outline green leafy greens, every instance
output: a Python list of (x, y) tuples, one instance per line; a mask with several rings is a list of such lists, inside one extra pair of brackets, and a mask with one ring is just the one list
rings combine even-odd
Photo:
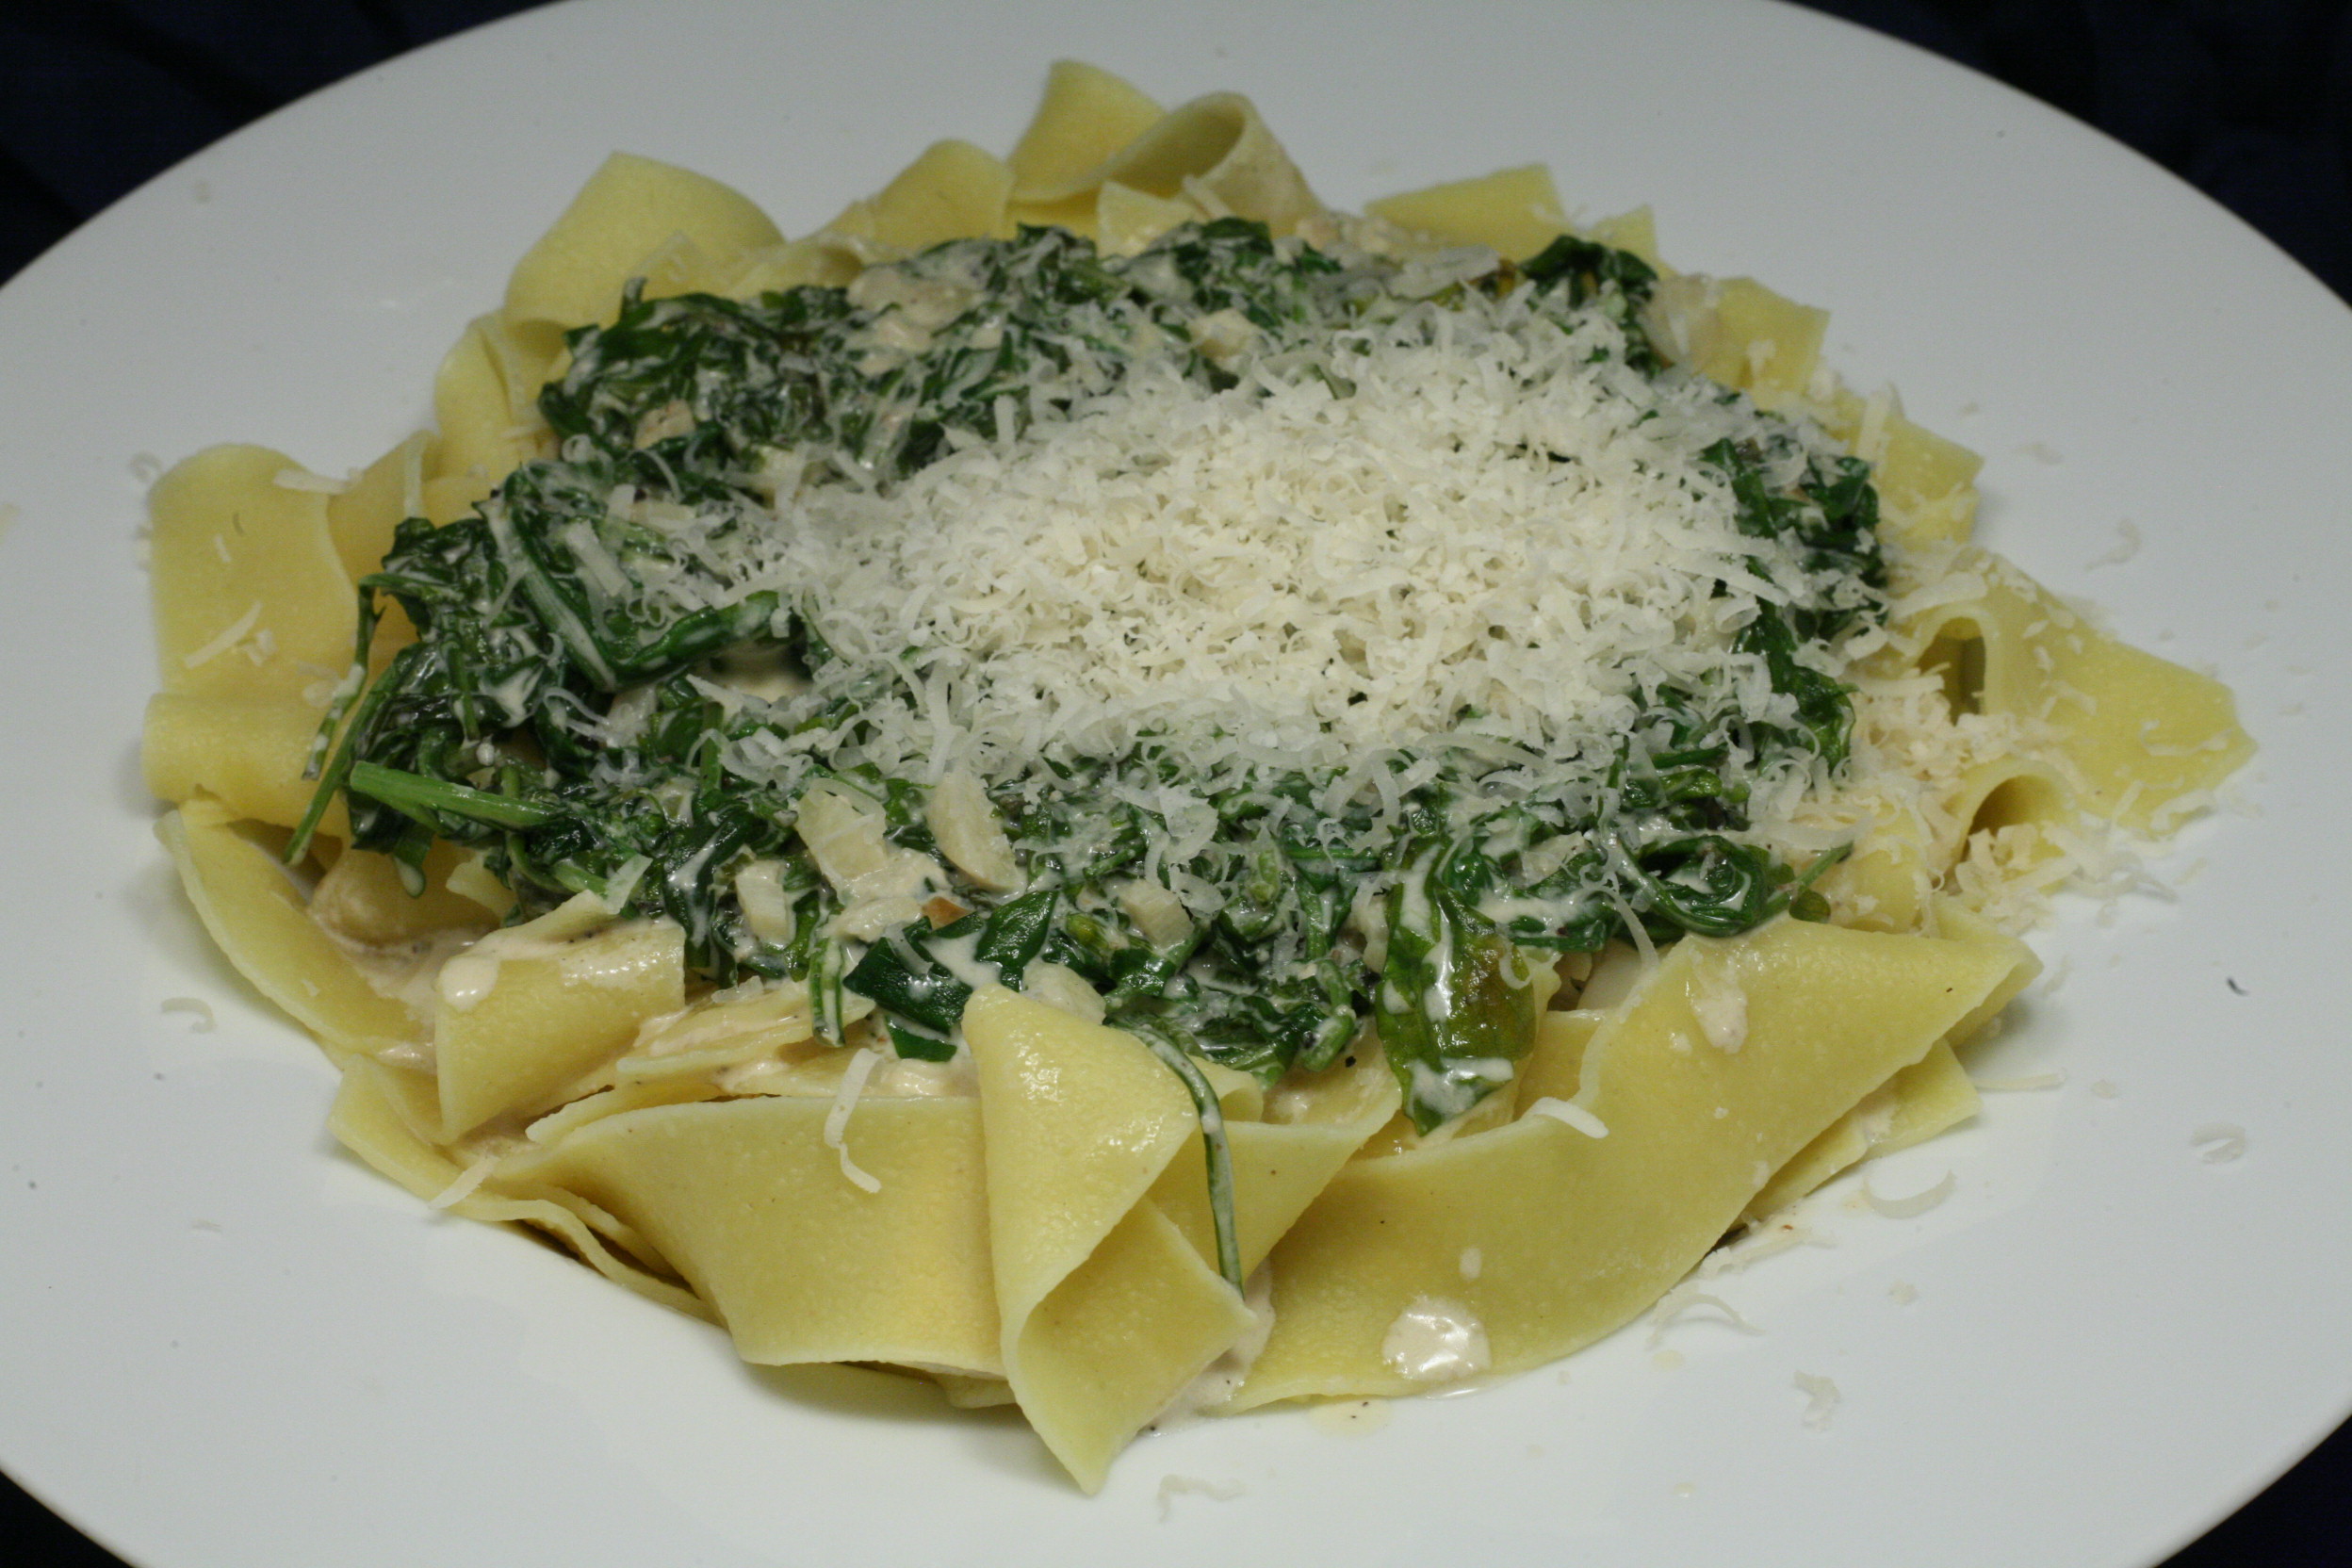
[[(1340, 343), (1363, 324), (1462, 300), (1516, 298), (1636, 377), (1676, 376), (1642, 325), (1655, 275), (1631, 254), (1567, 237), (1530, 261), (1402, 290), (1400, 263), (1271, 239), (1260, 225), (1231, 220), (1180, 229), (1135, 257), (1107, 256), (1057, 229), (944, 245), (890, 270), (890, 287), (802, 287), (752, 300), (627, 297), (613, 323), (571, 334), (569, 368), (540, 396), (556, 455), (516, 468), (475, 514), (440, 529), (412, 518), (360, 591), (357, 667), (322, 736), (310, 828), (340, 792), (359, 846), (390, 854), (415, 880), (436, 840), (477, 847), (525, 919), (585, 890), (623, 914), (678, 922), (693, 971), (714, 986), (758, 977), (806, 981), (837, 1039), (844, 992), (872, 999), (890, 1047), (906, 1057), (949, 1058), (976, 965), (1016, 989), (1040, 962), (1070, 970), (1183, 1076), (1209, 1125), (1217, 1114), (1199, 1059), (1273, 1080), (1337, 1062), (1370, 1020), (1422, 1131), (1474, 1106), (1529, 1048), (1549, 958), (1628, 937), (1728, 936), (1820, 902), (1806, 887), (1825, 863), (1784, 864), (1750, 833), (1754, 779), (1776, 767), (1825, 777), (1846, 760), (1852, 708), (1822, 652), (1883, 614), (1885, 576), (1867, 467), (1780, 421), (1703, 453), (1735, 502), (1740, 534), (1811, 573), (1819, 590), (1762, 604), (1731, 646), (1770, 676), (1763, 708), (1712, 677), (1655, 684), (1608, 753), (1543, 759), (1480, 740), (1477, 724), (1397, 747), (1365, 778), (1256, 761), (1203, 773), (1184, 735), (1152, 736), (1112, 755), (1052, 755), (988, 783), (1023, 875), (1007, 890), (939, 863), (934, 917), (860, 938), (841, 929), (846, 902), (794, 830), (802, 793), (826, 779), (868, 801), (891, 849), (939, 854), (924, 808), (932, 779), (862, 762), (861, 743), (920, 700), (917, 661), (846, 661), (824, 635), (825, 583), (777, 585), (744, 571), (802, 491), (838, 486), (879, 497), (965, 444), (1006, 441), (1116, 388), (1143, 363), (1214, 392), (1249, 384), (1217, 334), (1233, 320), (1344, 399), (1352, 393)], [(745, 912), (735, 878), (764, 861), (792, 912), (789, 938)], [(1140, 922), (1120, 890), (1138, 879), (1184, 890), (1185, 921)], [(388, 597), (418, 633), (367, 679), (372, 632)], [(1235, 1274), (1222, 1138), (1211, 1138), (1224, 1266)], [(1203, 804), (1197, 821), (1171, 824), (1171, 790)], [(736, 678), (747, 667), (782, 675), (765, 688)], [(923, 311), (921, 333), (885, 333)]]

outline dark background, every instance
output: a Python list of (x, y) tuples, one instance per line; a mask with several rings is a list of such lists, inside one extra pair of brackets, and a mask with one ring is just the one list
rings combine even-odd
[[(1917, 43), (2035, 95), (2152, 157), (2246, 219), (2345, 299), (2352, 300), (2352, 0), (1813, 0), (1812, 7)], [(268, 111), (390, 56), (528, 6), (503, 0), (0, 0), (0, 283), (79, 224), (163, 169)], [(2166, 1568), (2283, 1568), (2352, 1562), (2352, 1429), (2345, 1429), (2234, 1517), (2172, 1560)], [(119, 1568), (119, 1564), (0, 1478), (0, 1562), (28, 1568)]]

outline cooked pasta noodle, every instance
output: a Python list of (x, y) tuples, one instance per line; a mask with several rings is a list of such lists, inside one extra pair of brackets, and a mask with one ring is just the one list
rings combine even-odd
[(2124, 645), (1970, 539), (1978, 460), (1821, 365), (1826, 317), (1752, 282), (1673, 273), (1642, 211), (1578, 231), (1535, 165), (1330, 212), (1245, 98), (1218, 93), (1168, 111), (1106, 72), (1063, 62), (1009, 160), (948, 140), (818, 232), (789, 241), (750, 202), (704, 177), (624, 154), (599, 169), (440, 368), (434, 423), (343, 485), (258, 448), (207, 450), (172, 468), (152, 497), (159, 674), (144, 752), (168, 848), (211, 937), (341, 1070), (335, 1135), (436, 1209), (542, 1229), (616, 1282), (721, 1325), (750, 1362), (862, 1361), (936, 1379), (956, 1405), (1016, 1402), (1081, 1487), (1169, 1411), (1410, 1392), (1565, 1356), (1651, 1307), (1723, 1240), (1865, 1159), (1926, 1139), (1976, 1111), (1961, 1054), (2037, 968), (2016, 934), (2126, 833), (2162, 833), (2201, 808), (2251, 750), (2221, 685)]

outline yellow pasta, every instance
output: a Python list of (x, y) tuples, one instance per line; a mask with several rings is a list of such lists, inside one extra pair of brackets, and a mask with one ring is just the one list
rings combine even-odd
[(604, 910), (587, 894), (533, 922), (506, 928), (443, 967), (436, 988), (432, 1028), (445, 1140), (457, 1139), (494, 1117), (542, 1109), (550, 1097), (616, 1055), (647, 1021), (683, 1005), (683, 975), (678, 927), (659, 921), (608, 924)]
[(444, 360), (435, 377), (434, 407), (439, 434), (427, 466), (429, 478), (463, 491), (467, 508), (490, 493), (517, 465), (538, 455), (544, 426), (539, 420), (534, 400), (563, 347), (560, 332), (553, 322), (489, 315), (475, 320)]
[[(433, 423), (339, 484), (261, 448), (216, 448), (172, 469), (154, 497), (159, 677), (142, 757), (188, 900), (235, 967), (323, 1045), (343, 1074), (330, 1127), (359, 1158), (440, 1210), (543, 1232), (617, 1283), (722, 1326), (749, 1363), (869, 1362), (929, 1378), (959, 1408), (1014, 1403), (1083, 1490), (1155, 1420), (1294, 1399), (1416, 1393), (1568, 1355), (1646, 1310), (1734, 1230), (1978, 1113), (1966, 1052), (2038, 969), (2014, 930), (2119, 829), (2161, 833), (2201, 808), (2251, 750), (2223, 686), (2122, 643), (1973, 545), (1977, 456), (1840, 384), (1821, 361), (1828, 317), (1750, 280), (1677, 275), (1660, 263), (1647, 208), (1579, 229), (1534, 164), (1329, 212), (1247, 98), (1217, 92), (1168, 109), (1099, 68), (1063, 61), (1009, 157), (945, 139), (820, 231), (790, 240), (741, 193), (667, 164), (618, 154), (598, 170), (439, 367)], [(1541, 469), (1668, 471), (1665, 425), (1731, 421), (1669, 488), (1722, 503), (1678, 624), (1713, 666), (1652, 669), (1609, 764), (1518, 796), (1438, 744), (1565, 768), (1494, 695), (1261, 785), (1275, 763), (1536, 633), (1511, 619), (1588, 591), (1556, 550), (1520, 611), (1480, 610), (1470, 654), (1411, 663), (1460, 609), (1442, 549), (1405, 569), (1376, 554), (1432, 502), (1379, 498), (1337, 442), (1219, 419), (1279, 406), (1318, 429), (1382, 409), (1392, 448), (1458, 398), (1473, 416), (1413, 460), (1464, 450), (1557, 385), (1512, 369), (1514, 401), (1478, 414), (1468, 387), (1549, 353), (1684, 397), (1638, 459), (1530, 433), (1451, 477), (1446, 537), (1525, 522), (1481, 489)], [(1088, 667), (1036, 675), (985, 745), (924, 626), (851, 690), (859, 629), (815, 623), (841, 579), (783, 518), (847, 495), (826, 526), (867, 540), (934, 475), (949, 476), (934, 531), (1001, 515), (992, 482), (1037, 464), (1011, 564), (955, 533), (951, 572), (875, 613), (941, 602), (1016, 653), (1084, 645), (1097, 665), (1139, 657), (1138, 773), (1064, 736), (983, 778)], [(643, 333), (705, 318), (726, 324), (643, 409), (574, 399), (616, 321)], [(1287, 515), (1357, 579), (1284, 578), (1279, 537), (1226, 531), (1174, 566), (1150, 550), (1247, 493), (1250, 526)], [(1146, 580), (1231, 600), (1236, 625), (1170, 632), (1119, 607)], [(1340, 312), (1359, 359), (1287, 333), (1317, 308), (1310, 248), (1354, 281)], [(1198, 473), (1169, 513), (1090, 536), (1056, 520)], [(720, 361), (766, 333), (834, 380), (728, 380)], [(1302, 689), (1343, 671), (1310, 735), (1245, 682), (1262, 665)], [(1226, 650), (1217, 726), (1188, 728), (1174, 696), (1206, 645)], [(1074, 254), (1082, 265), (1041, 330), (1015, 284)], [(1841, 548), (1864, 613), (1788, 586)], [(1382, 377), (1451, 356), (1439, 389), (1385, 402)], [(1135, 404), (1180, 391), (1197, 400), (1121, 447)], [(530, 533), (533, 486), (567, 484), (561, 527)], [(1614, 315), (1538, 312), (1546, 288), (1601, 295)], [(1322, 481), (1374, 495), (1369, 513), (1315, 514)], [(1772, 555), (1789, 515), (1814, 530), (1802, 569)], [(1020, 369), (1021, 333), (1044, 331), (1052, 372)], [(758, 390), (826, 427), (793, 435)], [(761, 528), (785, 565), (730, 549)], [(1367, 601), (1422, 617), (1372, 632)], [(387, 564), (398, 593), (353, 590)]]
[(1020, 202), (1050, 201), (1087, 188), (1090, 175), (1133, 142), (1163, 116), (1162, 107), (1128, 82), (1097, 67), (1071, 59), (1053, 64), (1039, 106), (1007, 160), (1013, 178), (1012, 198)]
[(639, 1108), (608, 1116), (567, 1133), (528, 1168), (532, 1179), (579, 1194), (629, 1221), (710, 1305), (746, 1361), (767, 1364), (832, 1361), (884, 1362), (978, 1377), (1001, 1373), (995, 1300), (991, 1292), (978, 1113), (972, 1099), (878, 1099), (858, 1108), (843, 1146), (876, 1185), (871, 1194), (841, 1177), (841, 1153), (824, 1141), (829, 1099), (762, 1097)]
[[(1772, 1174), (1856, 1101), (1924, 1054), (2011, 971), (2011, 956), (1979, 944), (1862, 933), (1787, 922), (1722, 946), (1688, 939), (1670, 952), (1627, 1006), (1598, 1023), (1582, 1048), (1574, 1103), (1585, 1119), (1575, 1125), (1535, 1108), (1490, 1133), (1349, 1167), (1274, 1252), (1275, 1332), (1235, 1401), (1243, 1408), (1304, 1395), (1399, 1394), (1469, 1375), (1537, 1365), (1593, 1341), (1651, 1304), (1728, 1231)], [(1425, 1300), (1457, 1323), (1476, 1325), (1485, 1350), (1430, 1364), (1396, 1330)], [(1730, 975), (1746, 999), (1746, 1037), (1736, 1051), (1710, 1045), (1693, 1009), (1705, 984)], [(1466, 1279), (1461, 1259), (1475, 1248), (1483, 1263)], [(1545, 1194), (1540, 1204), (1509, 1200), (1527, 1191)]]
[[(151, 699), (143, 733), (142, 762), (147, 786), (158, 798), (177, 804), (204, 794), (226, 807), (237, 818), (291, 829), (300, 821), (315, 790), (302, 776), (322, 718), (323, 707), (283, 693), (164, 693)], [(350, 836), (346, 815), (338, 804), (329, 809), (320, 830), (338, 840)]]
[(329, 1118), (329, 1129), (345, 1147), (382, 1174), (449, 1213), (488, 1223), (525, 1223), (553, 1234), (604, 1276), (664, 1306), (699, 1317), (710, 1315), (700, 1298), (663, 1274), (640, 1266), (632, 1257), (650, 1255), (651, 1250), (633, 1231), (570, 1192), (551, 1188), (544, 1195), (515, 1196), (473, 1190), (461, 1193), (468, 1173), (437, 1146), (429, 1123), (432, 1085), (421, 1077), (364, 1058), (350, 1062)]
[(1165, 201), (1188, 200), (1207, 218), (1238, 213), (1263, 221), (1278, 234), (1286, 234), (1322, 206), (1250, 104), (1239, 95), (1222, 92), (1197, 99), (1155, 120), (1102, 162), (1056, 181), (1039, 180), (1024, 188), (1017, 213), (1028, 220), (1054, 220), (1066, 204), (1111, 183)]
[(952, 140), (935, 143), (871, 201), (857, 203), (826, 227), (829, 232), (872, 240), (903, 251), (920, 250), (949, 239), (1009, 233), (1005, 213), (1012, 184), (1011, 171), (1000, 160), (971, 143)]
[(376, 569), (390, 547), (400, 521), (424, 513), (423, 487), (429, 475), (437, 471), (440, 439), (433, 432), (418, 432), (373, 463), (343, 491), (326, 500), (327, 525), (346, 571), (354, 580)]
[(1529, 165), (1473, 179), (1447, 183), (1366, 204), (1366, 215), (1391, 221), (1401, 228), (1460, 243), (1487, 245), (1513, 260), (1530, 257), (1569, 229), (1549, 170), (1541, 165)]
[(229, 696), (299, 695), (348, 661), (352, 632), (351, 589), (328, 526), (325, 495), (280, 483), (280, 478), (302, 472), (289, 457), (259, 447), (221, 447), (179, 464), (158, 482), (151, 498), (151, 555), (161, 686), (169, 693)]
[(739, 193), (705, 176), (643, 157), (616, 153), (601, 166), (553, 225), (514, 268), (506, 293), (503, 314), (513, 322), (544, 322), (567, 327), (610, 317), (625, 282), (639, 274), (647, 257), (682, 236), (713, 272), (725, 272), (784, 238), (765, 215)]
[(199, 796), (161, 821), (160, 834), (177, 864), (183, 888), (214, 941), (262, 994), (314, 1035), (335, 1058), (394, 1053), (414, 1042), (421, 1032), (411, 1010), (378, 990), (345, 951), (309, 917), (302, 893), (267, 848), (241, 834), (226, 810)]
[(1963, 700), (1982, 710), (2049, 726), (2084, 808), (2132, 828), (2164, 830), (2185, 808), (2193, 810), (2252, 753), (2252, 743), (2236, 723), (2232, 699), (2220, 682), (2119, 642), (2000, 558), (1980, 551), (1963, 556), (1958, 564), (1982, 585), (1981, 595), (1937, 607), (1926, 626), (1932, 635), (1957, 644), (1970, 672)]

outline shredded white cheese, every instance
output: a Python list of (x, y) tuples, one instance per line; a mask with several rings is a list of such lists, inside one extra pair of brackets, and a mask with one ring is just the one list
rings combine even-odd
[[(1515, 300), (1419, 306), (1331, 353), (1345, 397), (1316, 376), (1244, 361), (1242, 386), (1213, 391), (1150, 361), (1063, 419), (1039, 419), (1011, 441), (968, 443), (884, 493), (831, 484), (780, 496), (773, 558), (745, 564), (745, 584), (827, 584), (811, 613), (846, 670), (908, 667), (913, 710), (868, 709), (865, 757), (888, 772), (963, 766), (1000, 783), (1044, 756), (1119, 756), (1143, 735), (1173, 738), (1204, 776), (1239, 763), (1335, 771), (1348, 791), (1394, 788), (1379, 760), (1478, 717), (1475, 733), (1505, 757), (1576, 756), (1610, 743), (1661, 683), (1725, 680), (1744, 711), (1788, 718), (1760, 655), (1732, 652), (1732, 640), (1763, 603), (1788, 603), (1820, 587), (1792, 547), (1741, 535), (1728, 484), (1699, 454), (1718, 440), (1766, 440), (1782, 428), (1705, 382), (1673, 373), (1656, 382), (1593, 351), (1612, 326), (1595, 319), (1565, 331)], [(745, 751), (729, 763), (753, 774), (791, 760)], [(1766, 790), (1791, 798), (1805, 778)], [(1807, 452), (1792, 446), (1790, 482)]]
[(1734, 1305), (1719, 1296), (1695, 1290), (1689, 1280), (1660, 1298), (1651, 1311), (1652, 1331), (1648, 1343), (1653, 1349), (1662, 1343), (1667, 1331), (1695, 1313), (1709, 1312), (1715, 1315), (1713, 1319), (1744, 1334), (1760, 1335), (1764, 1331), (1746, 1318)]
[(428, 1207), (435, 1211), (442, 1211), (452, 1207), (475, 1192), (499, 1163), (499, 1155), (486, 1154), (472, 1160), (449, 1184), (428, 1200)]
[(243, 613), (210, 640), (182, 656), (182, 664), (188, 669), (199, 668), (235, 648), (253, 631), (264, 608), (260, 600), (254, 600)]
[(1214, 1501), (1231, 1501), (1247, 1494), (1247, 1484), (1238, 1481), (1219, 1482), (1201, 1478), (1172, 1474), (1163, 1477), (1156, 1496), (1161, 1523), (1169, 1521), (1174, 1498), (1186, 1494), (1200, 1495)]
[(1795, 1389), (1806, 1396), (1807, 1403), (1802, 1417), (1805, 1427), (1814, 1430), (1824, 1430), (1830, 1424), (1841, 1397), (1838, 1385), (1829, 1378), (1800, 1371), (1795, 1374), (1793, 1381)]
[(1726, 1054), (1737, 1054), (1745, 1042), (1748, 1025), (1747, 997), (1737, 977), (1716, 967), (1704, 967), (1690, 1000), (1692, 1013), (1708, 1045)]
[(881, 1181), (856, 1164), (847, 1148), (845, 1136), (851, 1114), (871, 1075), (883, 1059), (878, 1052), (863, 1047), (854, 1052), (845, 1067), (843, 1077), (825, 1121), (822, 1135), (825, 1145), (837, 1152), (841, 1175), (853, 1184), (870, 1194), (880, 1192)]
[(2191, 1135), (2191, 1144), (2197, 1149), (2203, 1163), (2211, 1165), (2233, 1162), (2243, 1156), (2246, 1148), (2246, 1136), (2243, 1127), (2230, 1122), (2213, 1122), (2198, 1126)]
[(1943, 1203), (1956, 1188), (1956, 1172), (1947, 1171), (1938, 1182), (1916, 1194), (1901, 1198), (1882, 1198), (1871, 1186), (1867, 1173), (1862, 1177), (1861, 1190), (1864, 1200), (1873, 1211), (1888, 1218), (1910, 1218), (1925, 1213)]
[(1973, 1086), (1983, 1092), (2026, 1092), (2051, 1089), (2063, 1086), (2067, 1082), (2064, 1070), (2050, 1070), (2003, 1078), (1981, 1078), (1973, 1080)]
[(1603, 1138), (1609, 1136), (1609, 1130), (1599, 1118), (1589, 1110), (1570, 1101), (1544, 1095), (1527, 1106), (1525, 1115), (1550, 1117), (1591, 1137)]

